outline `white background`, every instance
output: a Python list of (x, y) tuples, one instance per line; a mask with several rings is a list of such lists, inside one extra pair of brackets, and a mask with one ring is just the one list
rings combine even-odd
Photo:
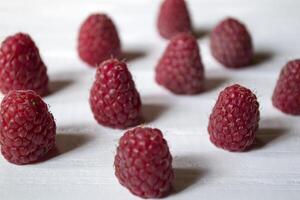
[[(167, 199), (237, 199), (241, 200), (252, 199), (299, 199), (300, 191), (300, 118), (285, 115), (273, 108), (270, 99), (280, 70), (287, 61), (299, 57), (300, 49), (300, 0), (254, 0), (250, 1), (234, 0), (192, 0), (188, 1), (195, 28), (200, 34), (199, 41), (202, 57), (206, 72), (208, 89), (202, 94), (194, 96), (175, 96), (154, 83), (153, 70), (167, 43), (157, 35), (155, 24), (159, 0), (25, 0), (0, 0), (0, 37), (1, 41), (7, 36), (20, 31), (29, 33), (36, 42), (47, 66), (51, 82), (52, 94), (44, 98), (49, 105), (57, 124), (57, 153), (52, 155), (48, 160), (37, 164), (18, 166), (9, 163), (0, 156), (0, 200), (53, 200), (70, 199), (74, 200), (107, 199), (136, 199), (128, 190), (119, 185), (114, 175), (113, 162), (117, 141), (124, 131), (105, 128), (97, 124), (93, 118), (88, 103), (89, 92), (95, 71), (79, 60), (76, 50), (77, 33), (81, 23), (91, 12), (105, 12), (111, 16), (118, 27), (124, 50), (127, 54), (128, 66), (134, 77), (138, 89), (142, 97), (144, 114), (146, 121), (145, 125), (160, 128), (164, 133), (174, 158), (173, 164), (176, 175), (173, 192)], [(252, 89), (257, 94), (261, 110), (261, 121), (256, 143), (250, 151), (242, 153), (231, 153), (218, 149), (210, 143), (207, 131), (208, 117), (220, 90), (231, 83), (239, 83)], [(253, 37), (256, 53), (257, 65), (241, 70), (226, 70), (211, 57), (208, 46), (208, 32), (222, 19), (227, 16), (237, 17), (247, 25)]]

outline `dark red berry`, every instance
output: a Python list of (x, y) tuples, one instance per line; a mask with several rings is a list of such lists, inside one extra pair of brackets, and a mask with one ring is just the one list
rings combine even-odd
[(128, 131), (121, 137), (115, 158), (114, 164), (115, 166), (115, 174), (121, 184), (130, 190), (133, 194), (143, 198), (158, 198), (166, 195), (170, 190), (172, 181), (174, 176), (172, 166), (172, 158), (167, 143), (160, 130), (156, 129), (139, 127)]
[(0, 88), (1, 92), (5, 94), (12, 90), (32, 90), (41, 95), (45, 95), (48, 91), (48, 81), (47, 70), (39, 54), (39, 51), (35, 44), (29, 35), (22, 33), (18, 33), (14, 35), (7, 37), (2, 43), (0, 50)]
[(243, 151), (247, 149), (253, 142), (258, 128), (259, 116), (259, 105), (256, 96), (248, 89), (237, 84), (225, 88), (220, 94), (217, 101), (210, 116), (209, 121), (208, 131), (210, 135), (210, 140), (218, 147), (231, 151)]
[(191, 32), (192, 31), (191, 22), (188, 10), (186, 4), (184, 0), (164, 0), (164, 1), (161, 6), (158, 19), (157, 25), (159, 32), (161, 36), (167, 39), (171, 38), (179, 33), (187, 32)]
[(95, 67), (100, 64), (104, 61), (110, 58), (115, 57), (119, 57), (121, 53), (121, 46), (120, 41), (117, 30), (113, 22), (107, 15), (103, 14), (92, 14), (87, 18), (81, 26), (79, 34), (78, 43), (78, 51), (79, 55), (82, 60), (90, 65), (90, 66)]
[(211, 34), (210, 41), (211, 50), (213, 57), (226, 67), (231, 68), (239, 68), (244, 67), (250, 64), (253, 58), (253, 50), (251, 37), (248, 31), (245, 26), (235, 19), (231, 18), (227, 18), (215, 27)]
[(136, 125), (141, 122), (141, 102), (139, 94), (135, 87), (135, 85), (131, 75), (127, 68), (126, 64), (115, 59), (111, 59), (102, 63), (97, 69), (95, 80), (90, 92), (90, 105), (95, 118), (98, 122), (100, 124), (114, 128), (121, 128), (121, 129)]
[(176, 94), (193, 94), (198, 93), (204, 90), (204, 69), (199, 52), (199, 48), (196, 39), (192, 35), (185, 33), (176, 36), (172, 38), (163, 55), (156, 67), (156, 82)]
[(1, 103), (0, 118), (0, 141), (2, 154), (9, 162), (20, 165), (35, 162), (42, 158), (50, 150), (55, 146), (56, 125), (52, 115), (48, 110), (47, 106), (40, 97), (33, 91), (10, 91), (4, 98)]
[(283, 68), (281, 72), (274, 91), (272, 99), (273, 103), (274, 106), (283, 112), (287, 114), (296, 115), (300, 115), (300, 59), (296, 60), (294, 60), (287, 63)]

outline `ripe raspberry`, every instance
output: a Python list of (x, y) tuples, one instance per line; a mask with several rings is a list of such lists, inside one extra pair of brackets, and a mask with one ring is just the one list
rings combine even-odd
[(275, 88), (272, 99), (273, 103), (274, 106), (283, 112), (288, 114), (295, 115), (300, 115), (300, 59), (296, 60), (294, 60), (287, 63), (283, 68), (280, 74), (279, 79)]
[(199, 48), (197, 42), (195, 38), (189, 34), (184, 33), (178, 35), (171, 39), (171, 40), (165, 51), (156, 68), (156, 82), (176, 94), (193, 94), (201, 92), (204, 88), (204, 68), (202, 64), (199, 52)]
[(115, 59), (111, 59), (102, 63), (97, 69), (95, 80), (90, 92), (90, 105), (95, 118), (98, 122), (100, 124), (114, 128), (121, 128), (121, 129), (136, 125), (141, 122), (141, 102), (139, 94), (135, 87), (135, 85), (131, 75), (127, 68), (126, 64)]
[(11, 91), (2, 99), (0, 114), (0, 137), (1, 151), (3, 155), (9, 162), (20, 165), (31, 163), (37, 161), (45, 155), (49, 150), (53, 148), (55, 144), (56, 126), (52, 115), (48, 110), (47, 106), (40, 97), (33, 91), (24, 91), (21, 90), (17, 91)]
[(187, 32), (191, 32), (192, 27), (191, 26), (191, 22), (188, 10), (186, 4), (184, 0), (165, 0), (162, 4), (160, 10), (157, 25), (160, 35), (165, 38), (168, 39), (172, 38), (174, 36), (179, 33)]
[(172, 158), (166, 141), (163, 137), (161, 131), (157, 129), (136, 127), (135, 129), (129, 130), (121, 137), (115, 158), (114, 164), (115, 166), (115, 174), (121, 184), (130, 190), (133, 194), (143, 198), (158, 198), (164, 196), (169, 192), (174, 175), (172, 167)]
[(243, 151), (253, 143), (258, 126), (259, 118), (259, 105), (256, 96), (248, 89), (237, 84), (225, 88), (222, 92), (221, 92), (210, 116), (209, 121), (208, 131), (210, 135), (210, 140), (218, 147), (231, 151)]
[(238, 21), (232, 18), (228, 18), (221, 22), (212, 32), (210, 39), (210, 43), (212, 54), (216, 60), (217, 60), (221, 63), (226, 67), (231, 68), (239, 68), (244, 67), (250, 64), (252, 60), (253, 56), (253, 50), (251, 37), (245, 26)]
[(40, 95), (45, 95), (48, 91), (48, 81), (47, 70), (39, 54), (39, 51), (35, 44), (29, 35), (22, 33), (18, 33), (14, 35), (7, 37), (3, 42), (0, 49), (0, 88), (1, 92), (5, 94), (12, 90), (33, 90)]
[(78, 51), (80, 58), (91, 66), (95, 67), (100, 64), (107, 59), (114, 57), (119, 57), (121, 53), (121, 46), (118, 34), (115, 26), (113, 22), (107, 15), (103, 14), (92, 14), (87, 18), (81, 26), (79, 34), (78, 43)]

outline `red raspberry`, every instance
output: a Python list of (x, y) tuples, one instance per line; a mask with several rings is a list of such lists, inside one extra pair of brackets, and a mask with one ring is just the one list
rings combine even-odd
[(171, 40), (165, 51), (156, 68), (156, 79), (157, 83), (163, 86), (172, 92), (176, 94), (193, 94), (201, 92), (204, 88), (204, 68), (202, 64), (199, 52), (199, 48), (197, 42), (195, 38), (189, 34), (185, 33), (178, 35), (171, 39)]
[(20, 165), (31, 163), (37, 161), (45, 155), (49, 150), (53, 148), (55, 144), (56, 126), (52, 115), (48, 110), (47, 106), (40, 97), (33, 91), (11, 91), (2, 99), (0, 114), (0, 137), (1, 151), (3, 155), (9, 162)]
[(296, 60), (294, 60), (287, 63), (283, 68), (280, 74), (279, 79), (275, 88), (272, 99), (273, 103), (274, 106), (283, 112), (288, 114), (295, 115), (300, 115), (300, 63), (300, 59)]
[(95, 67), (100, 64), (107, 59), (114, 57), (119, 57), (121, 53), (121, 46), (117, 30), (113, 22), (107, 15), (103, 14), (92, 14), (87, 18), (81, 26), (79, 34), (78, 43), (78, 51), (80, 58), (91, 66)]
[(127, 68), (126, 64), (115, 59), (111, 59), (102, 63), (97, 69), (95, 80), (90, 92), (90, 102), (91, 108), (95, 118), (98, 122), (100, 124), (114, 128), (121, 128), (121, 129), (136, 125), (141, 122), (141, 102), (139, 94), (135, 87), (135, 85), (131, 75)]
[(237, 84), (225, 88), (222, 92), (221, 92), (210, 116), (209, 121), (208, 131), (210, 135), (210, 140), (218, 147), (231, 151), (243, 151), (253, 143), (258, 126), (259, 118), (259, 105), (256, 96), (248, 89)]
[(14, 35), (7, 37), (3, 42), (0, 49), (0, 90), (5, 94), (12, 90), (33, 90), (40, 95), (45, 95), (48, 91), (48, 81), (47, 70), (39, 54), (39, 51), (35, 44), (29, 35), (22, 33), (18, 33)]
[(121, 184), (130, 190), (133, 194), (143, 198), (158, 198), (164, 196), (169, 192), (174, 175), (172, 167), (172, 158), (166, 141), (163, 137), (161, 131), (157, 129), (136, 127), (135, 129), (129, 130), (121, 137), (115, 158), (114, 164), (115, 166), (115, 174)]
[(187, 32), (191, 32), (191, 22), (188, 10), (186, 4), (184, 0), (165, 0), (162, 4), (161, 6), (157, 24), (158, 29), (161, 36), (167, 39), (169, 39), (179, 33)]
[(250, 64), (252, 60), (253, 56), (253, 50), (251, 37), (245, 26), (238, 21), (232, 18), (228, 18), (221, 22), (212, 32), (210, 39), (210, 43), (212, 54), (216, 60), (217, 60), (221, 63), (226, 67), (231, 68), (239, 68), (244, 67)]

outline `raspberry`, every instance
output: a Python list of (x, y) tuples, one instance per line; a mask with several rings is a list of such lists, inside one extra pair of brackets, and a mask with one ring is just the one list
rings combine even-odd
[(184, 0), (165, 0), (162, 4), (161, 6), (157, 24), (158, 29), (161, 36), (167, 39), (169, 39), (176, 35), (176, 34), (186, 32), (191, 32), (192, 27), (191, 26), (191, 22), (188, 10), (186, 4)]
[(201, 92), (204, 88), (204, 68), (202, 64), (199, 52), (199, 48), (196, 39), (188, 33), (184, 33), (178, 35), (171, 39), (171, 40), (165, 51), (156, 68), (156, 82), (176, 94), (193, 94)]
[(212, 54), (216, 60), (217, 60), (221, 63), (226, 67), (231, 68), (239, 68), (244, 67), (250, 64), (252, 60), (253, 56), (253, 50), (251, 37), (245, 26), (238, 21), (232, 18), (228, 18), (223, 21), (213, 29), (210, 39), (210, 43)]
[(98, 122), (100, 124), (114, 128), (118, 128), (123, 129), (132, 126), (136, 125), (141, 122), (141, 102), (139, 94), (135, 87), (135, 85), (131, 75), (127, 68), (126, 64), (115, 59), (111, 59), (102, 63), (97, 69), (95, 80), (90, 92), (90, 105), (95, 118)]
[(7, 37), (3, 42), (0, 49), (0, 88), (1, 92), (5, 94), (12, 90), (33, 90), (40, 95), (45, 95), (48, 91), (48, 82), (47, 69), (40, 56), (39, 51), (35, 44), (28, 34), (21, 33), (17, 33), (17, 34)]
[(274, 91), (272, 99), (273, 103), (274, 106), (283, 112), (288, 114), (295, 115), (300, 115), (300, 63), (300, 59), (296, 60), (294, 60), (287, 63), (283, 68), (281, 72)]
[(78, 43), (78, 52), (81, 59), (88, 64), (93, 67), (95, 67), (100, 64), (107, 59), (114, 57), (119, 57), (121, 53), (121, 46), (117, 30), (113, 22), (107, 15), (103, 14), (92, 14), (87, 18), (81, 26), (79, 34)]
[(0, 114), (0, 137), (1, 151), (3, 155), (9, 162), (20, 165), (31, 163), (37, 161), (45, 155), (48, 151), (54, 147), (55, 143), (56, 125), (52, 115), (48, 110), (47, 106), (40, 97), (33, 91), (25, 91), (20, 90), (16, 91), (11, 91), (2, 99)]
[(115, 166), (115, 174), (121, 184), (130, 190), (133, 194), (143, 198), (158, 198), (164, 196), (169, 192), (174, 175), (172, 167), (172, 158), (166, 141), (163, 137), (161, 131), (157, 129), (136, 127), (135, 129), (129, 130), (121, 137), (115, 158), (114, 164)]
[(256, 132), (258, 128), (259, 116), (259, 105), (256, 96), (248, 89), (237, 84), (225, 88), (220, 94), (217, 101), (210, 116), (209, 121), (208, 131), (210, 135), (210, 140), (218, 147), (231, 151), (243, 151), (247, 149), (254, 141)]

